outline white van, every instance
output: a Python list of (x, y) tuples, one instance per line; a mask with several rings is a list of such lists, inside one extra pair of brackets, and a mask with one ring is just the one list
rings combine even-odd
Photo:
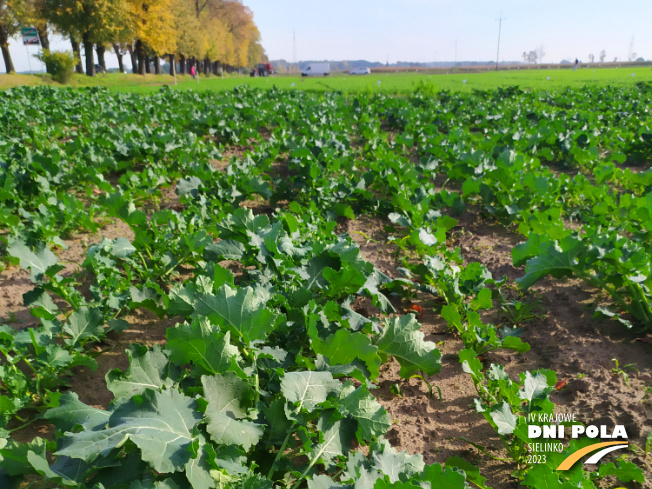
[(330, 75), (330, 64), (327, 62), (321, 62), (319, 63), (310, 63), (307, 67), (302, 70), (302, 76), (326, 76)]

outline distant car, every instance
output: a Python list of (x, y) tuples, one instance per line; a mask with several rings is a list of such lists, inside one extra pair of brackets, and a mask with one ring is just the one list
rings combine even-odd
[(302, 70), (301, 74), (303, 77), (314, 76), (330, 76), (330, 63), (326, 62), (315, 62), (309, 64)]
[(355, 68), (349, 72), (349, 74), (354, 75), (366, 75), (370, 74), (370, 69), (368, 68)]

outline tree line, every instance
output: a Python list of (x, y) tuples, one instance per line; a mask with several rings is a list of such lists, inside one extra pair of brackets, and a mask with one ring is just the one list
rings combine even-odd
[[(9, 49), (9, 41), (19, 34), (21, 27), (28, 26), (37, 28), (43, 49), (50, 49), (49, 33), (57, 33), (70, 39), (72, 50), (79, 61), (75, 71), (92, 76), (96, 74), (95, 62), (105, 70), (105, 51), (112, 48), (117, 56), (120, 71), (125, 72), (123, 57), (129, 55), (134, 73), (161, 73), (161, 58), (167, 58), (170, 66), (170, 74), (175, 74), (177, 61), (181, 75), (189, 71), (193, 65), (198, 72), (216, 73), (220, 70), (253, 65), (266, 59), (260, 40), (260, 33), (254, 22), (252, 11), (237, 0), (0, 0), (0, 46), (7, 73), (15, 72)], [(80, 53), (83, 48), (86, 66), (82, 66)]]

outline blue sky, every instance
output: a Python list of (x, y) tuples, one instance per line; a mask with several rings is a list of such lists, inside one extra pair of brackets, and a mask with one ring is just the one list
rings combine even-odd
[[(293, 60), (293, 31), (296, 32), (297, 60), (317, 59), (363, 59), (382, 62), (411, 61), (495, 60), (498, 36), (498, 17), (504, 18), (501, 35), (500, 61), (519, 61), (523, 53), (543, 46), (544, 62), (558, 62), (564, 59), (588, 60), (589, 53), (598, 57), (601, 50), (605, 49), (608, 61), (627, 59), (631, 51), (647, 59), (652, 59), (652, 3), (648, 0), (622, 0), (618, 2), (602, 0), (502, 0), (496, 1), (462, 0), (241, 0), (254, 12), (254, 19), (261, 32), (263, 45), (271, 59)], [(27, 68), (25, 49), (18, 41), (13, 41), (11, 49), (18, 72)], [(69, 43), (61, 40), (54, 43), (54, 49), (69, 49)], [(117, 66), (115, 59), (111, 57), (106, 59), (111, 66)], [(32, 59), (32, 65), (35, 69), (39, 62)]]
[(335, 0), (324, 1), (292, 0), (275, 1), (263, 0), (243, 0), (254, 11), (254, 18), (261, 32), (263, 43), (270, 57), (292, 60), (292, 30), (296, 30), (298, 59), (366, 59), (372, 61), (416, 61), (455, 60), (455, 42), (457, 42), (457, 60), (495, 60), (498, 36), (498, 18), (503, 17), (501, 37), (501, 60), (520, 60), (522, 53), (544, 45), (544, 61), (557, 62), (564, 58), (588, 58), (590, 52), (597, 56), (603, 48), (609, 61), (616, 56), (621, 60), (628, 56), (633, 36), (633, 51), (646, 58), (652, 58), (652, 1), (557, 0), (508, 0), (498, 1), (464, 0)]

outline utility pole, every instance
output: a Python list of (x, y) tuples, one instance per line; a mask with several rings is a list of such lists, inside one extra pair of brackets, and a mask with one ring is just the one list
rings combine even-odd
[[(297, 65), (297, 59), (296, 40), (296, 32), (297, 31), (293, 30), (293, 58), (292, 63), (293, 67), (295, 66)], [(294, 69), (293, 68), (289, 71), (294, 71)]]
[(500, 21), (499, 22), (498, 42), (497, 52), (496, 67), (496, 71), (498, 71), (499, 61), (500, 44), (501, 30), (502, 21), (507, 19), (500, 18), (496, 20)]

